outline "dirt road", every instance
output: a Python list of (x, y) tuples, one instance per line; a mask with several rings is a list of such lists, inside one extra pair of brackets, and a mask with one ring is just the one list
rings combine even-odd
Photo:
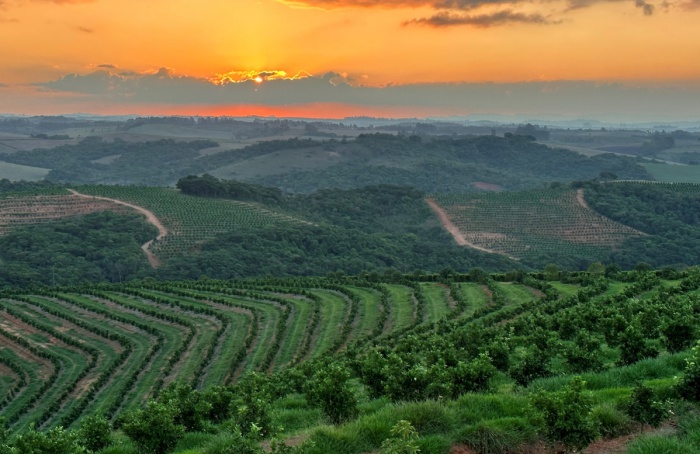
[(433, 199), (427, 198), (426, 202), (430, 207), (438, 216), (442, 225), (452, 236), (458, 245), (466, 246), (484, 252), (496, 254), (497, 252), (477, 245), (469, 242), (459, 230), (457, 226), (451, 221), (446, 213)]
[(168, 234), (168, 231), (160, 221), (153, 213), (142, 207), (119, 200), (105, 197), (88, 195), (80, 193), (72, 189), (68, 189), (71, 193), (77, 196), (85, 198), (109, 201), (114, 203), (134, 209), (144, 215), (149, 223), (155, 226), (159, 232), (158, 236), (153, 240), (147, 242), (141, 246), (142, 249), (146, 255), (150, 264), (154, 269), (160, 265), (160, 261), (149, 249), (153, 241), (160, 240)]

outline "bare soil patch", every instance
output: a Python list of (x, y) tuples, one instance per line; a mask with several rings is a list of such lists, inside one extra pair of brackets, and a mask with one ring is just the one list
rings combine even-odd
[(485, 182), (476, 182), (472, 183), (472, 185), (477, 188), (483, 190), (495, 192), (499, 192), (503, 190), (503, 187), (499, 185), (487, 183)]
[(496, 253), (495, 251), (478, 246), (468, 241), (455, 224), (450, 219), (446, 212), (440, 207), (434, 199), (427, 198), (426, 202), (429, 206), (438, 216), (443, 227), (451, 234), (458, 245), (467, 246), (480, 251), (490, 253)]

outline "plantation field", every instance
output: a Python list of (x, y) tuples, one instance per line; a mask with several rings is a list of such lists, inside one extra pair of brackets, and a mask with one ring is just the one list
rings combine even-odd
[[(164, 283), (148, 282), (118, 286), (100, 285), (73, 290), (50, 289), (34, 293), (6, 293), (0, 296), (0, 367), (7, 369), (0, 386), (1, 413), (15, 430), (23, 430), (33, 421), (38, 427), (71, 426), (81, 415), (99, 412), (112, 417), (118, 413), (141, 405), (171, 381), (188, 383), (198, 388), (235, 383), (244, 374), (255, 371), (270, 372), (335, 353), (397, 332), (448, 318), (454, 320), (491, 305), (488, 288), (463, 284), (465, 305), (457, 308), (449, 286), (432, 282), (417, 285), (356, 283), (352, 285), (340, 285), (320, 278), (300, 281), (279, 281), (256, 283), (208, 280)], [(510, 304), (522, 304), (532, 295), (522, 286), (510, 296)]]
[(672, 183), (700, 183), (700, 166), (694, 165), (675, 165), (665, 164), (645, 163), (641, 165), (658, 181)]
[(583, 190), (565, 189), (548, 189), (531, 191), (454, 195), (436, 195), (434, 199), (446, 214), (468, 246), (519, 259), (531, 259), (543, 255), (567, 255), (587, 257), (595, 262), (628, 238), (644, 235), (639, 231), (618, 223), (598, 214), (589, 208), (585, 201)]
[(232, 200), (204, 198), (185, 195), (174, 189), (121, 186), (81, 186), (76, 189), (82, 194), (110, 198), (136, 205), (153, 213), (167, 229), (167, 234), (153, 243), (150, 249), (155, 255), (164, 260), (176, 255), (195, 252), (198, 246), (220, 234), (237, 231), (238, 229), (281, 224), (300, 224), (306, 221), (266, 209), (259, 205)]
[[(544, 281), (541, 273), (481, 275), (408, 275), (227, 281), (206, 279), (173, 282), (139, 281), (127, 284), (38, 289), (0, 293), (0, 411), (13, 433), (57, 427), (77, 428), (87, 415), (102, 414), (131, 434), (128, 425), (141, 414), (128, 411), (166, 404), (184, 413), (186, 402), (231, 402), (217, 413), (196, 413), (217, 423), (202, 432), (190, 413), (184, 436), (162, 452), (213, 454), (218, 443), (231, 447), (258, 442), (272, 433), (304, 446), (290, 452), (312, 454), (377, 452), (392, 435), (391, 428), (403, 420), (418, 432), (411, 439), (422, 453), (445, 454), (464, 448), (476, 453), (509, 452), (546, 441), (556, 443), (554, 449), (580, 449), (597, 438), (602, 446), (638, 437), (635, 414), (625, 409), (642, 382), (666, 406), (693, 394), (680, 386), (690, 375), (685, 362), (696, 336), (700, 274), (694, 269), (684, 271), (611, 272), (611, 278), (585, 273), (560, 273), (560, 280)], [(578, 421), (566, 429), (578, 438), (547, 432), (548, 420), (531, 419), (536, 412), (559, 411), (554, 403), (542, 406), (550, 397), (581, 408), (583, 413), (560, 413), (556, 420)], [(686, 404), (674, 403), (674, 411), (660, 419), (693, 416), (692, 396)], [(122, 434), (114, 438), (120, 453), (146, 452)], [(663, 429), (669, 443), (686, 443), (684, 432), (670, 425)], [(251, 420), (262, 434), (239, 433)], [(325, 388), (333, 397), (313, 394)], [(355, 413), (341, 413), (357, 405)]]
[(119, 213), (131, 212), (123, 206), (104, 200), (88, 200), (69, 193), (64, 190), (57, 188), (53, 190), (41, 191), (33, 195), (19, 194), (14, 195), (10, 194), (0, 197), (0, 234), (5, 233), (10, 229), (33, 224), (49, 222), (59, 219), (103, 211), (113, 211)]

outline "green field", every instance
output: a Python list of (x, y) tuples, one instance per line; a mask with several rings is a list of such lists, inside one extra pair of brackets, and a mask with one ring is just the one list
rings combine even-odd
[(676, 165), (666, 164), (644, 163), (641, 165), (653, 176), (654, 180), (671, 183), (700, 183), (700, 166), (694, 165)]
[(12, 181), (18, 181), (22, 180), (31, 181), (37, 181), (43, 179), (49, 173), (50, 169), (29, 166), (9, 163), (0, 161), (0, 179), (8, 179)]

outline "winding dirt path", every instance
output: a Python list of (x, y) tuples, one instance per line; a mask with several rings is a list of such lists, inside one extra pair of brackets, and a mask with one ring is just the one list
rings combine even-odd
[(79, 193), (75, 190), (69, 189), (71, 193), (77, 196), (90, 199), (94, 199), (108, 201), (131, 208), (146, 216), (147, 221), (158, 229), (159, 233), (156, 238), (145, 243), (141, 247), (147, 257), (149, 262), (153, 268), (157, 268), (160, 264), (160, 260), (149, 249), (153, 242), (153, 241), (160, 240), (168, 234), (168, 230), (152, 212), (140, 206), (132, 204), (116, 199)]
[(453, 222), (449, 218), (446, 212), (438, 205), (434, 199), (426, 198), (425, 201), (429, 206), (438, 216), (442, 225), (452, 236), (458, 245), (466, 246), (481, 251), (489, 253), (498, 254), (498, 252), (482, 247), (468, 241)]
[(590, 209), (586, 201), (585, 200), (584, 193), (584, 189), (580, 187), (577, 191), (577, 200), (580, 206), (586, 209)]

